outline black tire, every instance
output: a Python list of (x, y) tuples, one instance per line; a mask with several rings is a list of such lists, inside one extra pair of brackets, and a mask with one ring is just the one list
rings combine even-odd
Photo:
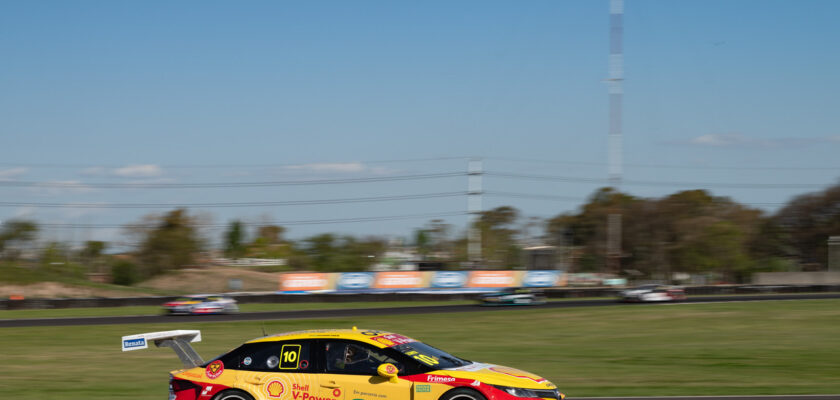
[(254, 400), (254, 397), (243, 391), (239, 390), (231, 389), (233, 390), (226, 390), (221, 392), (214, 397), (213, 400)]
[(486, 400), (486, 398), (480, 393), (474, 390), (466, 388), (455, 388), (445, 393), (441, 396), (439, 400)]

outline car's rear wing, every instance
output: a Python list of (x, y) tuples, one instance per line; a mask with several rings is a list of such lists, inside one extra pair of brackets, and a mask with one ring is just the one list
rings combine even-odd
[(127, 336), (122, 336), (122, 351), (131, 351), (149, 348), (148, 342), (153, 342), (156, 347), (168, 347), (172, 348), (184, 365), (186, 367), (191, 368), (205, 363), (189, 343), (201, 341), (201, 334), (199, 330), (174, 330), (172, 331), (166, 331), (145, 333)]

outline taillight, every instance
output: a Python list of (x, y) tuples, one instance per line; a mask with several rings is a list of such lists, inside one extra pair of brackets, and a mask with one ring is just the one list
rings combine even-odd
[[(201, 391), (201, 387), (190, 381), (180, 379), (172, 378), (169, 385), (170, 394), (170, 398), (176, 398), (179, 400), (193, 400), (198, 399)], [(185, 391), (193, 390), (192, 396)]]

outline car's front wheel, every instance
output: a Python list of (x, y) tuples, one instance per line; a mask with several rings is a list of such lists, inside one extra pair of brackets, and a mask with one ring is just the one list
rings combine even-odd
[(486, 398), (480, 393), (474, 390), (465, 388), (455, 388), (445, 393), (441, 396), (439, 400), (486, 400)]
[(254, 400), (254, 398), (246, 392), (238, 390), (224, 390), (214, 397), (214, 400)]

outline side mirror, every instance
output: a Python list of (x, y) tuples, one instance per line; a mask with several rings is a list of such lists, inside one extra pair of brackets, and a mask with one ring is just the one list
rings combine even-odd
[(398, 371), (397, 367), (390, 363), (385, 363), (380, 365), (377, 369), (378, 375), (383, 377), (388, 378), (391, 383), (397, 383), (398, 381), (397, 374), (398, 376)]

